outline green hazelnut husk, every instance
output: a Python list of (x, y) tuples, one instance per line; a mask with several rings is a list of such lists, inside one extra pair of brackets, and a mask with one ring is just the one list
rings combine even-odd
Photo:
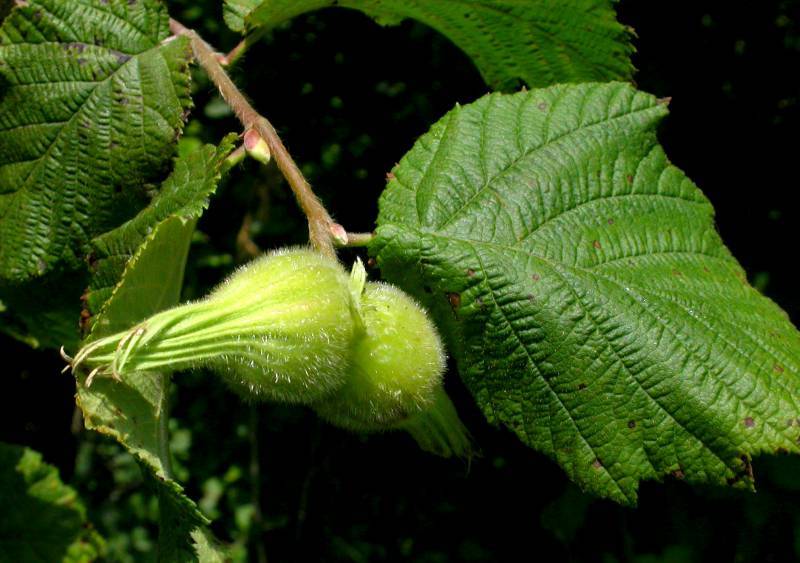
[(304, 247), (273, 252), (253, 261), (238, 270), (204, 299), (160, 312), (129, 330), (94, 341), (77, 353), (72, 369), (82, 365), (93, 370), (93, 375), (116, 377), (139, 371), (171, 372), (184, 369), (205, 367), (217, 372), (229, 386), (245, 398), (297, 403), (310, 403), (330, 393), (344, 384), (355, 327), (355, 312), (349, 276), (337, 261)]
[(412, 298), (396, 287), (381, 283), (367, 283), (358, 304), (362, 326), (354, 340), (346, 380), (343, 386), (312, 406), (325, 421), (352, 431), (369, 432), (397, 429), (407, 430), (423, 449), (445, 456), (469, 456), (470, 440), (442, 386), (442, 377), (446, 364), (443, 346), (435, 327), (424, 310)]
[(344, 385), (330, 396), (314, 405), (315, 410), (324, 418), (337, 425), (359, 431), (367, 431), (383, 429), (426, 409), (433, 403), (435, 389), (441, 384), (445, 361), (442, 344), (434, 327), (424, 311), (408, 296), (396, 287), (381, 283), (367, 283), (360, 300), (360, 312), (364, 327), (352, 344), (351, 359)]

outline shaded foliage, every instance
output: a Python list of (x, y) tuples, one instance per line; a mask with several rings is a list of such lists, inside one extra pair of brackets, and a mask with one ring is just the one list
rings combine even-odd
[[(796, 558), (800, 526), (800, 496), (792, 478), (799, 470), (796, 458), (758, 458), (753, 463), (759, 475), (759, 494), (692, 488), (675, 481), (643, 485), (636, 512), (578, 493), (556, 465), (522, 445), (509, 432), (488, 426), (457, 378), (448, 378), (448, 388), (483, 454), (468, 467), (426, 456), (404, 435), (388, 435), (365, 440), (322, 424), (306, 410), (279, 406), (258, 407), (256, 415), (213, 379), (198, 373), (181, 377), (173, 399), (172, 437), (177, 477), (214, 523), (211, 528), (225, 541), (264, 542), (273, 560), (518, 560), (520, 553), (584, 560), (785, 560)], [(792, 70), (798, 63), (798, 3), (634, 3), (621, 4), (621, 19), (638, 30), (637, 85), (659, 96), (673, 96), (672, 111), (659, 137), (673, 161), (699, 183), (716, 208), (720, 232), (759, 288), (782, 304), (796, 322), (800, 317), (800, 306), (786, 249), (797, 237), (797, 214), (790, 188), (800, 92), (792, 73), (767, 73), (768, 64)], [(356, 12), (327, 12), (300, 18), (251, 51), (233, 75), (259, 108), (275, 122), (288, 146), (339, 220), (354, 230), (372, 229), (385, 173), (425, 130), (457, 101), (468, 103), (487, 91), (475, 69), (462, 53), (423, 26), (409, 23), (383, 30)], [(2, 439), (34, 446), (87, 500), (89, 514), (116, 559), (143, 560), (154, 555), (158, 511), (135, 463), (115, 444), (95, 434), (71, 429), (73, 384), (57, 374), (63, 364), (52, 352), (35, 352), (3, 336), (2, 350), (20, 366), (6, 374), (20, 414), (4, 411)], [(247, 171), (225, 183), (201, 224), (190, 255), (185, 298), (199, 297), (237, 263), (235, 239), (242, 217), (250, 211), (255, 240), (265, 248), (304, 240), (306, 225), (274, 170), (262, 171), (248, 162)], [(217, 142), (222, 134), (237, 127), (201, 74), (195, 74), (195, 109), (182, 143)], [(236, 38), (222, 27), (218, 2), (169, 2), (172, 12), (220, 47), (232, 47)], [(250, 464), (252, 426), (260, 434), (263, 529), (253, 530)], [(184, 465), (191, 452), (191, 474)]]

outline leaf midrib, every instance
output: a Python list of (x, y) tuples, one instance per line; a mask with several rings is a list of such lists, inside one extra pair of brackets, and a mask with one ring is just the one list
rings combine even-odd
[[(54, 138), (43, 153), (38, 158), (27, 160), (26, 162), (36, 161), (37, 162), (26, 171), (26, 176), (17, 190), (7, 194), (9, 198), (0, 215), (0, 221), (4, 220), (6, 216), (16, 202), (17, 196), (23, 193), (27, 193), (30, 188), (31, 180), (47, 160), (52, 150), (61, 140), (63, 132), (72, 126), (73, 120), (84, 113), (85, 105), (93, 98), (100, 88), (104, 86), (129, 64), (138, 63), (140, 58), (154, 51), (160, 54), (164, 58), (161, 50), (164, 45), (160, 43), (156, 43), (151, 47), (139, 53), (133, 55), (126, 61), (115, 68), (102, 80), (92, 82), (96, 85), (90, 90), (80, 105), (69, 119), (60, 123), (60, 127)], [(30, 45), (37, 46), (45, 43), (27, 43), (19, 45)], [(142, 106), (146, 109), (154, 110), (148, 106)], [(165, 63), (168, 67), (168, 61), (164, 60)]]
[[(48, 158), (53, 147), (61, 141), (63, 131), (71, 126), (73, 121), (78, 115), (82, 115), (86, 104), (94, 96), (96, 92), (130, 63), (136, 61), (140, 57), (162, 47), (161, 43), (152, 39), (148, 34), (118, 15), (90, 3), (80, 2), (86, 7), (109, 15), (132, 28), (140, 37), (150, 42), (151, 46), (145, 50), (138, 53), (128, 53), (109, 47), (88, 43), (86, 44), (111, 53), (118, 52), (131, 57), (111, 71), (106, 77), (99, 81), (87, 81), (83, 80), (69, 81), (56, 81), (56, 83), (91, 83), (95, 85), (86, 95), (83, 101), (70, 118), (59, 123), (60, 127), (54, 138), (40, 156), (24, 162), (37, 161), (26, 171), (26, 175), (18, 189), (8, 194), (10, 198), (0, 217), (1, 222), (15, 202), (17, 195), (29, 191), (31, 177), (38, 172), (41, 165)], [(3, 47), (10, 48), (53, 46), (59, 47), (63, 45), (63, 41), (45, 41), (36, 43), (29, 42), (0, 44), (0, 54)], [(35, 1), (34, 5), (49, 15), (55, 20), (66, 26), (66, 21), (58, 15), (53, 13), (40, 3)], [(67, 26), (74, 37), (78, 40), (79, 35), (73, 28)], [(49, 81), (35, 84), (42, 85), (51, 85)], [(30, 84), (16, 84), (13, 86), (26, 86)], [(30, 23), (29, 18), (25, 17), (25, 21)]]
[[(563, 141), (576, 134), (618, 121), (630, 118), (638, 114), (659, 110), (658, 105), (653, 105), (579, 127), (566, 132), (546, 141), (542, 144), (523, 152), (492, 176), (486, 179), (483, 185), (461, 206), (453, 212), (444, 222), (437, 225), (424, 225), (442, 231), (449, 226), (470, 206), (481, 196), (500, 178), (511, 170), (522, 164), (524, 160), (555, 144)], [(453, 119), (449, 119), (448, 124), (439, 141), (436, 149), (429, 162), (434, 161), (442, 147), (442, 141)], [(418, 170), (426, 177), (429, 170)], [(529, 98), (522, 103), (532, 103)], [(394, 180), (402, 184), (398, 177)], [(422, 221), (420, 216), (419, 223), (422, 228)], [(460, 109), (453, 114), (460, 113)], [(406, 185), (406, 189), (412, 189)]]
[[(485, 273), (486, 269), (476, 249), (472, 247), (473, 252), (480, 265), (481, 269), (484, 274), (484, 279), (496, 311), (500, 313), (506, 326), (510, 329), (519, 347), (525, 355), (528, 365), (532, 367), (540, 380), (544, 382), (550, 394), (557, 402), (560, 408), (565, 412), (577, 435), (596, 459), (601, 459), (592, 445), (587, 440), (577, 423), (570, 409), (566, 407), (560, 396), (541, 372), (531, 356), (527, 347), (522, 341), (515, 327), (508, 318), (503, 307), (498, 304), (495, 295), (494, 290)], [(617, 489), (620, 495), (629, 502), (633, 501), (623, 489), (617, 479), (606, 466), (601, 464), (600, 468), (606, 474)], [(552, 435), (553, 424), (552, 415), (549, 415), (551, 423), (547, 426), (550, 430), (552, 447), (554, 455), (558, 455)]]
[[(460, 239), (440, 234), (412, 229), (417, 230), (418, 234), (435, 238), (439, 238), (448, 241), (461, 243), (470, 247), (481, 265), (482, 271), (486, 271), (477, 251), (477, 246), (487, 246), (496, 248), (503, 251), (510, 250), (514, 252), (518, 252), (541, 261), (547, 265), (550, 270), (559, 275), (578, 301), (588, 318), (590, 318), (594, 330), (602, 335), (605, 341), (605, 337), (588, 314), (582, 302), (575, 294), (571, 285), (563, 278), (558, 270), (558, 265), (592, 276), (596, 276), (616, 286), (630, 295), (638, 302), (636, 298), (621, 285), (619, 281), (612, 277), (599, 273), (595, 270), (576, 265), (554, 262), (550, 259), (533, 253), (524, 249), (510, 247), (484, 241), (476, 241), (468, 239)], [(670, 334), (672, 339), (676, 342), (691, 356), (708, 370), (706, 363), (702, 358), (698, 357), (694, 351), (686, 345), (684, 341), (675, 334), (664, 320), (658, 316), (653, 316)], [(501, 307), (496, 302), (491, 285), (488, 281), (488, 278), (484, 277), (497, 310), (501, 311), (506, 322), (514, 333), (516, 339), (520, 347), (524, 349), (526, 354), (528, 354), (527, 350), (519, 338), (510, 322), (506, 319), (505, 314)], [(732, 470), (737, 469), (728, 463), (725, 463), (720, 456), (689, 430), (684, 428), (692, 436), (705, 448)], [(721, 257), (710, 256), (702, 253), (680, 252), (682, 253), (706, 257), (735, 264), (735, 261)], [(746, 355), (739, 349), (731, 345), (718, 330), (713, 333), (727, 342), (729, 346), (731, 346), (735, 353), (746, 359)], [(769, 426), (774, 430), (776, 435), (782, 438), (785, 438), (781, 428), (775, 423), (769, 423)], [(755, 339), (750, 337), (766, 355), (772, 354), (766, 347), (762, 345)], [(792, 397), (792, 391), (779, 383), (780, 386), (786, 394)], [(643, 291), (648, 292), (648, 290), (637, 284), (629, 283), (629, 285)], [(667, 413), (670, 417), (674, 419), (671, 413), (662, 406), (656, 402), (661, 410)], [(736, 401), (743, 401), (740, 397), (733, 395)], [(633, 380), (638, 384), (640, 383), (634, 377)], [(645, 307), (640, 308), (647, 312)], [(676, 306), (682, 307), (681, 305), (676, 303)], [(677, 424), (682, 427), (682, 425), (676, 421)], [(400, 227), (408, 229), (410, 227)]]
[[(153, 40), (149, 34), (139, 28), (131, 22), (112, 12), (90, 2), (86, 2), (82, 0), (76, 0), (81, 4), (91, 10), (107, 14), (128, 27), (132, 29), (141, 37), (153, 43), (150, 48), (158, 45), (159, 39)], [(56, 14), (47, 9), (39, 2), (34, 2), (35, 7), (41, 9), (56, 20), (66, 26), (66, 21)], [(70, 25), (69, 30), (75, 37), (80, 36)], [(31, 43), (23, 43), (19, 45), (27, 45)], [(25, 21), (30, 21), (27, 17)]]

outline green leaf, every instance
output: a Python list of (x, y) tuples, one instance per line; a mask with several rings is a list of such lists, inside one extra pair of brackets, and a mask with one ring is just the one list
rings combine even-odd
[(243, 32), (245, 29), (245, 18), (264, 1), (262, 0), (226, 0), (223, 7), (224, 19), (229, 28), (238, 32)]
[(72, 488), (62, 483), (56, 468), (43, 462), (41, 454), (28, 448), (0, 443), (0, 504), (3, 508), (3, 516), (0, 520), (0, 560), (26, 562), (91, 561), (103, 554), (104, 542), (87, 520), (85, 508)]
[(199, 218), (207, 207), (209, 197), (214, 191), (220, 179), (225, 160), (232, 150), (236, 135), (232, 134), (223, 139), (219, 146), (205, 145), (177, 159), (172, 173), (162, 185), (159, 192), (150, 205), (133, 218), (115, 229), (92, 240), (92, 266), (94, 274), (85, 301), (88, 312), (98, 312), (111, 294), (129, 260), (154, 226), (171, 215), (181, 216), (185, 219)]
[[(193, 530), (208, 523), (194, 504), (183, 494), (181, 486), (170, 478), (168, 442), (166, 431), (168, 417), (169, 375), (139, 372), (122, 378), (119, 382), (109, 379), (98, 379), (87, 389), (84, 374), (78, 374), (77, 402), (83, 413), (86, 427), (110, 436), (122, 444), (140, 463), (158, 492), (161, 517), (160, 559), (170, 561), (187, 560), (187, 554), (192, 553), (190, 535)], [(195, 221), (171, 216), (157, 226), (128, 264), (122, 278), (94, 326), (93, 335), (99, 336), (122, 327), (128, 327), (165, 306), (178, 303), (186, 259)]]
[(752, 487), (751, 454), (799, 450), (800, 336), (782, 310), (747, 284), (744, 272), (723, 244), (714, 227), (713, 208), (697, 187), (668, 161), (656, 137), (656, 128), (667, 112), (666, 104), (623, 83), (566, 85), (511, 95), (493, 94), (450, 112), (429, 131), (401, 161), (380, 201), (379, 228), (371, 250), (386, 277), (414, 293), (434, 310), (464, 380), (490, 421), (508, 425), (522, 441), (554, 458), (583, 489), (625, 503), (635, 503), (639, 481), (671, 475), (679, 479)]
[(333, 6), (360, 10), (384, 25), (395, 25), (408, 18), (418, 20), (443, 34), (472, 58), (487, 83), (498, 89), (514, 89), (521, 81), (530, 86), (543, 86), (561, 82), (629, 80), (634, 70), (629, 58), (634, 48), (630, 45), (631, 31), (617, 22), (612, 0), (441, 0), (434, 2), (427, 0), (225, 0), (225, 18), (229, 26), (236, 31), (273, 27), (303, 13)]
[[(173, 174), (165, 182), (157, 198), (133, 219), (94, 242), (98, 257), (98, 270), (89, 299), (98, 303), (106, 285), (118, 281), (98, 312), (90, 337), (95, 338), (129, 328), (148, 316), (178, 303), (188, 251), (195, 223), (206, 207), (208, 198), (216, 187), (224, 160), (232, 149), (233, 135), (226, 138), (218, 148), (207, 145), (177, 160)], [(86, 374), (78, 374), (77, 402), (83, 412), (86, 427), (116, 438), (138, 460), (159, 494), (161, 519), (160, 558), (166, 561), (182, 561), (196, 558), (192, 533), (208, 523), (195, 504), (183, 494), (181, 486), (170, 477), (167, 427), (168, 417), (169, 375), (139, 372), (122, 378), (120, 382), (108, 379), (97, 379), (89, 389), (84, 384)]]
[(0, 27), (0, 292), (9, 309), (2, 322), (15, 326), (16, 336), (45, 347), (77, 344), (81, 294), (90, 280), (85, 261), (92, 238), (119, 225), (145, 206), (168, 171), (175, 144), (190, 104), (188, 66), (191, 52), (185, 39), (168, 41), (168, 14), (158, 0), (31, 0), (16, 7)]
[(184, 117), (190, 105), (188, 67), (191, 54), (187, 40), (163, 41), (169, 36), (168, 13), (158, 0), (29, 0), (13, 10), (0, 28), (0, 76), (5, 88), (0, 104), (0, 280), (28, 280), (59, 269), (81, 268), (89, 239), (118, 225), (146, 204), (148, 193), (167, 173)]
[(233, 551), (226, 546), (220, 545), (218, 541), (206, 530), (196, 529), (191, 535), (194, 542), (194, 549), (198, 560), (203, 563), (224, 563), (234, 561)]
[(0, 315), (0, 330), (35, 348), (57, 348), (64, 344), (72, 346), (77, 345), (79, 334), (80, 296), (85, 289), (88, 282), (88, 275), (85, 269), (67, 272), (59, 271), (44, 277), (14, 284), (4, 284), (0, 279), (0, 293), (9, 305), (8, 310)]

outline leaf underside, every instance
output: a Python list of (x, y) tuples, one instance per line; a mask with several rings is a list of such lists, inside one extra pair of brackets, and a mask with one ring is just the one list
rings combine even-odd
[(377, 237), (371, 248), (385, 277), (412, 292), (433, 309), (448, 337), (462, 377), (489, 420), (509, 426), (522, 441), (554, 458), (582, 488), (629, 505), (636, 502), (639, 481), (671, 475), (679, 479), (752, 487), (751, 454), (797, 451), (800, 434), (800, 336), (781, 309), (748, 285), (744, 272), (723, 244), (714, 227), (712, 207), (697, 187), (668, 161), (656, 137), (656, 127), (668, 110), (662, 102), (623, 83), (566, 85), (511, 95), (493, 94), (446, 114), (400, 161), (380, 201)]
[(168, 172), (176, 141), (189, 105), (189, 43), (183, 38), (161, 43), (169, 36), (168, 13), (158, 0), (30, 0), (13, 10), (0, 29), (0, 170), (0, 279), (16, 281), (39, 277), (58, 268), (81, 268), (87, 241), (124, 221), (145, 205), (151, 191)]
[(521, 82), (531, 86), (543, 86), (561, 82), (628, 80), (632, 75), (630, 31), (617, 22), (612, 0), (441, 0), (434, 2), (427, 0), (225, 0), (225, 18), (229, 26), (236, 31), (250, 30), (262, 27), (271, 28), (303, 13), (334, 6), (362, 11), (384, 25), (395, 25), (406, 19), (414, 19), (440, 32), (470, 56), (489, 85), (500, 90), (515, 89)]
[[(130, 328), (148, 316), (178, 303), (182, 286), (184, 269), (195, 222), (203, 212), (220, 178), (220, 170), (226, 157), (232, 151), (234, 135), (225, 138), (219, 147), (207, 145), (177, 160), (173, 173), (165, 182), (157, 198), (129, 222), (93, 241), (98, 257), (97, 271), (88, 298), (99, 310), (92, 327), (92, 339)], [(86, 426), (116, 439), (138, 460), (159, 493), (162, 524), (159, 545), (161, 559), (166, 561), (196, 559), (193, 543), (208, 551), (214, 548), (213, 542), (198, 542), (207, 520), (183, 493), (180, 485), (169, 477), (166, 468), (168, 453), (164, 435), (159, 430), (166, 416), (169, 376), (157, 373), (136, 373), (123, 377), (121, 382), (100, 378), (89, 389), (84, 384), (86, 373), (78, 375), (77, 401), (84, 415)]]
[[(92, 241), (93, 273), (89, 289), (85, 295), (86, 311), (91, 314), (97, 313), (109, 299), (131, 257), (158, 223), (173, 215), (187, 220), (199, 218), (207, 207), (209, 198), (216, 188), (221, 176), (221, 169), (225, 159), (232, 150), (236, 135), (232, 134), (223, 139), (219, 146), (205, 145), (176, 160), (172, 173), (162, 184), (158, 194), (149, 205), (133, 218), (115, 229), (97, 237)], [(108, 334), (122, 330), (175, 302), (168, 303), (171, 299), (179, 297), (170, 295), (157, 303), (140, 303), (135, 300), (128, 304), (133, 309), (124, 320), (125, 324), (103, 328)], [(145, 312), (139, 313), (135, 312), (143, 306)], [(146, 271), (139, 275), (149, 275)]]

